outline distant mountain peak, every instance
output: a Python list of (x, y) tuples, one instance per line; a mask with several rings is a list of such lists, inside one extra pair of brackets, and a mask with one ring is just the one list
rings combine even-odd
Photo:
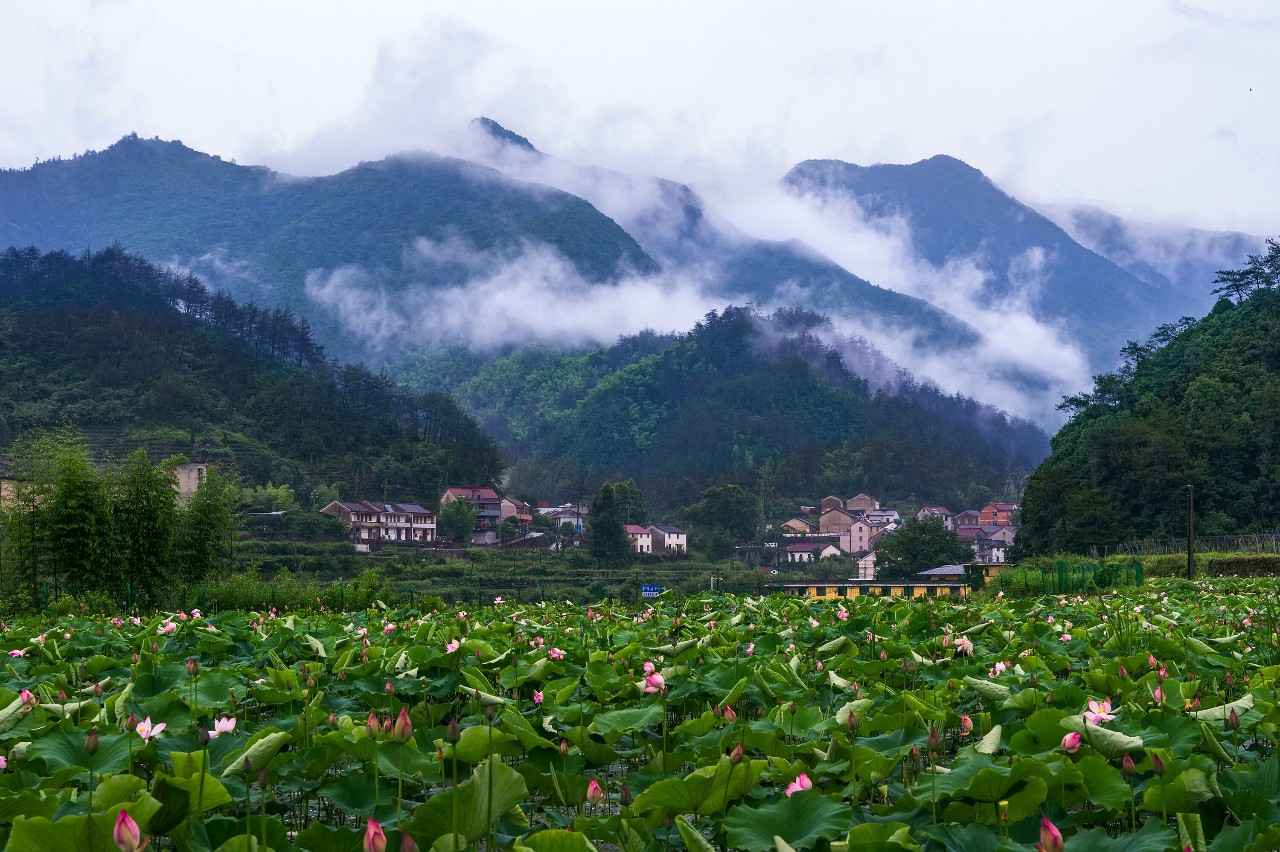
[(535, 154), (541, 154), (528, 139), (507, 129), (497, 122), (487, 117), (482, 116), (472, 120), (471, 125), (486, 135), (502, 143), (522, 149)]

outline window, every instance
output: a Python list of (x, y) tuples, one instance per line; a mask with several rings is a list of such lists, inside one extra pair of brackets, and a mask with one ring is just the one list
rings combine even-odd
[(837, 588), (837, 595), (842, 598), (848, 596), (848, 591), (847, 587), (842, 586)]
[(825, 586), (816, 586), (815, 589), (815, 597), (825, 597), (827, 593), (827, 590)]

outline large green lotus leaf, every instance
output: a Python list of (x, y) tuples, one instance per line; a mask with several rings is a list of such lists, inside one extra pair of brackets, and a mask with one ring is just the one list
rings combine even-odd
[(665, 711), (661, 704), (654, 703), (644, 707), (626, 708), (602, 713), (595, 717), (589, 729), (609, 739), (611, 734), (622, 734), (640, 730), (647, 727), (661, 725)]
[(1166, 852), (1177, 847), (1178, 838), (1176, 834), (1158, 819), (1148, 819), (1139, 831), (1117, 837), (1110, 836), (1105, 828), (1097, 828), (1075, 835), (1066, 841), (1065, 852)]
[(173, 788), (185, 791), (189, 796), (189, 815), (203, 812), (232, 802), (232, 797), (220, 781), (211, 774), (203, 773), (203, 787), (200, 775), (185, 777), (168, 778), (168, 784)]
[(988, 707), (998, 707), (1012, 695), (1011, 688), (988, 679), (982, 679), (967, 675), (963, 679), (964, 683), (978, 693)]
[(295, 848), (308, 850), (308, 852), (360, 852), (363, 848), (364, 830), (329, 826), (319, 822), (314, 822), (306, 829), (299, 833), (294, 842)]
[[(221, 710), (230, 707), (231, 690), (235, 689), (238, 696), (242, 699), (246, 693), (246, 688), (243, 680), (223, 670), (202, 671), (196, 685), (196, 699), (199, 710), (203, 713), (210, 713), (215, 709)], [(189, 695), (189, 685), (181, 692), (185, 696)]]
[(997, 828), (975, 823), (970, 823), (962, 827), (957, 825), (926, 825), (917, 829), (919, 836), (931, 838), (941, 844), (941, 848), (951, 852), (1014, 852), (1024, 852), (1028, 847), (998, 837)]
[(118, 812), (124, 809), (139, 825), (145, 825), (160, 806), (153, 798), (144, 797), (138, 801), (124, 807), (115, 807), (106, 812), (89, 815), (66, 816), (53, 822), (42, 817), (16, 818), (6, 847), (6, 852), (120, 852), (112, 837)]
[(139, 664), (137, 673), (133, 679), (135, 700), (143, 701), (167, 693), (178, 683), (184, 680), (186, 676), (185, 663), (176, 662), (164, 663), (155, 663), (148, 661)]
[(669, 814), (718, 814), (723, 812), (727, 802), (743, 797), (755, 786), (768, 763), (762, 760), (742, 761), (736, 765), (723, 755), (715, 767), (702, 767), (683, 778), (665, 778), (652, 785), (636, 797), (632, 807), (639, 813), (655, 810)]
[(1146, 748), (1145, 743), (1140, 737), (1128, 735), (1107, 727), (1087, 723), (1079, 716), (1065, 716), (1059, 723), (1062, 729), (1079, 732), (1082, 736), (1082, 743), (1092, 748), (1108, 759), (1119, 760), (1124, 754), (1141, 752)]
[(726, 816), (723, 823), (730, 847), (756, 852), (769, 852), (775, 848), (775, 837), (779, 838), (796, 850), (812, 849), (822, 840), (832, 840), (847, 834), (852, 819), (851, 810), (848, 804), (826, 797), (816, 790), (798, 792), (762, 807), (736, 806)]
[(513, 736), (493, 727), (481, 725), (474, 725), (462, 731), (458, 742), (449, 746), (446, 750), (446, 757), (453, 757), (472, 765), (479, 764), (491, 755), (499, 755), (510, 756), (520, 754), (523, 750), (518, 740)]
[(901, 821), (887, 823), (863, 823), (852, 828), (847, 837), (847, 852), (886, 852), (897, 849), (919, 852), (921, 847), (911, 838), (911, 827)]
[(1166, 809), (1169, 813), (1196, 812), (1200, 804), (1221, 795), (1215, 779), (1199, 769), (1189, 768), (1180, 772), (1171, 781), (1166, 774), (1163, 785), (1157, 782), (1150, 783), (1143, 794), (1142, 806), (1151, 812), (1159, 813)]
[(140, 792), (146, 788), (146, 782), (142, 779), (135, 776), (126, 774), (113, 776), (100, 781), (94, 790), (92, 796), (92, 811), (104, 811), (114, 806), (126, 803), (132, 799)]
[[(69, 769), (87, 773), (90, 762), (90, 756), (85, 748), (87, 732), (78, 730), (65, 722), (45, 733), (31, 743), (27, 750), (28, 758), (42, 758), (50, 774)], [(127, 769), (129, 761), (129, 739), (133, 734), (99, 732), (99, 749), (92, 758), (94, 772), (99, 774), (118, 773)]]
[(532, 852), (596, 852), (596, 848), (583, 833), (559, 829), (545, 829), (521, 838), (514, 848), (518, 852), (525, 850)]
[(1095, 755), (1088, 755), (1077, 762), (1076, 766), (1082, 774), (1088, 800), (1111, 810), (1125, 809), (1129, 804), (1131, 791), (1120, 772), (1103, 759)]
[(435, 838), (452, 833), (454, 806), (456, 800), (458, 817), (457, 832), (471, 842), (484, 837), (501, 816), (524, 800), (528, 790), (524, 778), (515, 770), (507, 766), (494, 757), (490, 757), (474, 770), (469, 781), (456, 788), (435, 795), (414, 811), (410, 832), (417, 839)]
[(61, 805), (71, 799), (73, 791), (71, 788), (53, 791), (24, 789), (14, 792), (0, 793), (0, 824), (12, 823), (16, 817), (42, 817), (51, 819)]
[(371, 778), (363, 773), (346, 773), (316, 789), (316, 795), (328, 799), (341, 811), (356, 814), (372, 814), (374, 803), (374, 790)]
[(251, 778), (267, 766), (276, 755), (291, 739), (291, 733), (265, 728), (254, 735), (245, 749), (241, 753), (229, 755), (224, 761), (224, 768), (221, 777), (226, 778), (245, 774), (244, 762), (246, 758), (249, 763), (249, 777)]
[(1246, 849), (1262, 851), (1280, 849), (1280, 824), (1271, 823), (1261, 818), (1256, 816), (1237, 826), (1226, 826), (1219, 832), (1208, 848), (1211, 852), (1235, 852)]
[[(259, 814), (255, 814), (247, 820), (243, 818), (238, 820), (224, 817), (214, 817), (206, 821), (205, 826), (210, 846), (220, 852), (238, 850), (245, 852), (256, 852), (263, 849), (260, 838), (265, 834), (267, 849), (281, 850), (290, 848), (287, 831), (280, 819), (269, 816), (264, 820)], [(246, 833), (250, 839), (246, 841)]]
[(1231, 711), (1235, 710), (1238, 716), (1242, 715), (1248, 710), (1254, 706), (1254, 696), (1250, 693), (1237, 700), (1225, 705), (1194, 711), (1189, 714), (1194, 719), (1211, 722), (1215, 721), (1220, 723), (1227, 720)]

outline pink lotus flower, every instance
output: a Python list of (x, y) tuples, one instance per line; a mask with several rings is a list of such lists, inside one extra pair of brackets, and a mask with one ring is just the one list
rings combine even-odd
[(451, 654), (455, 653), (459, 648), (461, 644), (459, 640), (455, 639), (446, 644), (446, 653)]
[(960, 736), (967, 736), (972, 732), (974, 725), (972, 720), (967, 713), (962, 713), (961, 720), (961, 731)]
[(3, 755), (0, 755), (0, 771), (7, 771), (7, 757)]
[(26, 653), (26, 649), (13, 649), (8, 652), (9, 656), (15, 658), (24, 657)]
[(1083, 713), (1084, 718), (1087, 723), (1098, 725), (1111, 721), (1117, 717), (1111, 713), (1111, 703), (1109, 698), (1101, 702), (1090, 700), (1088, 703), (1089, 710)]
[(384, 635), (393, 633), (396, 629), (396, 625), (393, 623), (389, 623), (384, 626), (383, 631), (382, 631)]
[(19, 697), (23, 704), (22, 712), (26, 713), (33, 709), (37, 706), (38, 701), (30, 690), (25, 688), (20, 692)]
[(750, 656), (754, 654), (754, 643), (749, 643), (745, 650), (746, 655)]
[(177, 630), (178, 625), (171, 621), (165, 621), (157, 630), (158, 635), (166, 635), (172, 633)]
[(1040, 842), (1036, 848), (1042, 852), (1063, 852), (1064, 842), (1060, 832), (1053, 823), (1049, 821), (1047, 817), (1042, 815), (1040, 834)]
[(149, 716), (144, 721), (137, 724), (136, 731), (141, 738), (146, 742), (153, 738), (158, 738), (166, 727), (166, 723), (161, 723), (153, 725)]
[(1061, 744), (1064, 751), (1070, 754), (1074, 754), (1080, 749), (1082, 741), (1081, 733), (1072, 731), (1064, 736)]
[(974, 650), (974, 646), (972, 641), (969, 637), (962, 634), (955, 639), (955, 651), (956, 655), (963, 655), (972, 656)]
[(215, 720), (213, 729), (208, 732), (209, 739), (214, 739), (225, 733), (233, 733), (237, 720), (234, 716), (232, 717), (223, 717)]
[(1153, 699), (1156, 704), (1162, 704), (1166, 697), (1161, 687), (1157, 686), (1153, 694)]
[(645, 684), (644, 693), (655, 693), (665, 689), (665, 682), (663, 677), (660, 673), (655, 672), (648, 675), (645, 679)]
[(533, 694), (533, 700), (536, 705), (540, 705), (543, 701), (543, 692), (535, 690)]
[(796, 792), (811, 789), (813, 785), (807, 774), (801, 772), (794, 781), (789, 784), (785, 790), (785, 796), (790, 797)]
[(842, 621), (847, 621), (849, 617), (849, 613), (842, 607), (838, 609), (836, 614), (838, 619)]
[(113, 838), (121, 852), (137, 852), (147, 845), (142, 841), (138, 825), (124, 809), (119, 811), (113, 833)]
[(586, 801), (594, 805), (598, 805), (605, 800), (605, 793), (597, 780), (593, 778), (590, 781), (586, 793)]
[(387, 844), (387, 839), (381, 825), (375, 820), (370, 818), (367, 823), (366, 830), (363, 841), (363, 846), (364, 852), (385, 852)]
[(643, 670), (645, 675), (652, 674), (655, 670), (655, 665), (650, 661), (646, 661), (643, 665)]
[(549, 650), (547, 655), (549, 659), (557, 661), (565, 659), (565, 651), (555, 647), (553, 647)]

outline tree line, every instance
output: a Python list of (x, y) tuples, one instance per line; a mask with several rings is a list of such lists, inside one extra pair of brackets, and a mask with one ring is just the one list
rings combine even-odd
[(165, 586), (198, 582), (213, 575), (228, 554), (236, 529), (236, 488), (211, 467), (186, 503), (179, 501), (177, 470), (187, 459), (178, 455), (154, 465), (141, 448), (122, 459), (96, 458), (82, 435), (69, 428), (25, 434), (12, 445), (0, 511), (0, 585), (8, 609), (40, 609), (56, 594), (103, 596), (115, 603), (155, 604)]

